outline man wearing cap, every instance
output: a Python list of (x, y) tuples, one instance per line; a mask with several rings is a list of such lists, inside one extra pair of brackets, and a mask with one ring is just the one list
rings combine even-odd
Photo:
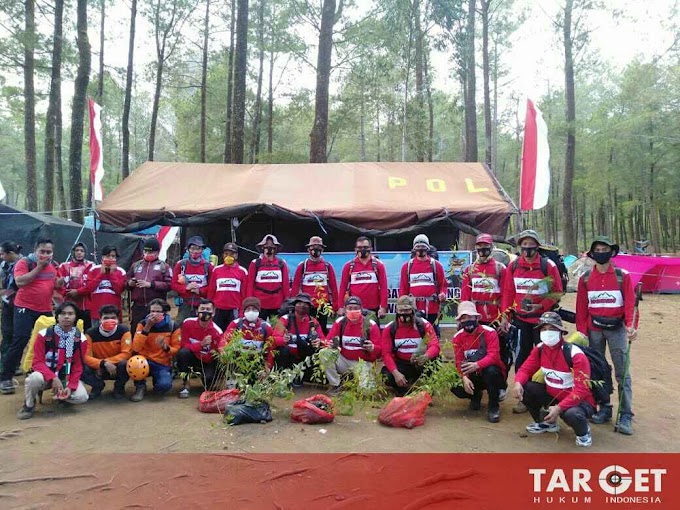
[(313, 235), (306, 246), (310, 257), (299, 264), (296, 269), (291, 290), (291, 295), (297, 295), (300, 291), (309, 294), (312, 298), (313, 307), (317, 310), (316, 316), (325, 335), (328, 331), (327, 321), (332, 311), (338, 310), (338, 291), (335, 271), (332, 265), (323, 259), (322, 254), (325, 246), (321, 237)]
[(131, 305), (131, 314), (130, 319), (132, 331), (136, 331), (136, 326), (146, 315), (149, 304), (153, 299), (167, 299), (167, 294), (171, 287), (172, 277), (172, 269), (166, 262), (159, 260), (160, 244), (157, 238), (150, 237), (145, 240), (143, 248), (143, 258), (133, 264), (127, 274)]
[(500, 390), (506, 388), (505, 377), (505, 367), (500, 358), (499, 338), (495, 330), (488, 326), (480, 324), (481, 314), (477, 311), (475, 303), (469, 301), (463, 301), (458, 306), (457, 324), (459, 329), (452, 339), (457, 369), (463, 380), (463, 387), (452, 387), (452, 391), (457, 397), (470, 399), (470, 409), (478, 412), (480, 408), (483, 391), (487, 391), (489, 400), (487, 417), (489, 422), (494, 423), (500, 421), (500, 409), (499, 404)]
[(285, 260), (278, 258), (277, 254), (281, 246), (276, 237), (268, 233), (256, 247), (262, 251), (262, 255), (251, 261), (248, 271), (248, 288), (247, 295), (256, 297), (260, 300), (262, 307), (260, 315), (265, 320), (276, 314), (283, 303), (290, 296), (289, 279), (289, 269)]
[(402, 265), (399, 289), (399, 295), (410, 295), (415, 299), (417, 310), (421, 312), (430, 323), (435, 324), (439, 313), (440, 305), (446, 298), (448, 283), (443, 266), (439, 261), (429, 256), (430, 246), (428, 237), (422, 233), (414, 237), (413, 246), (414, 257)]
[[(591, 369), (589, 360), (581, 349), (575, 344), (565, 344), (570, 348), (573, 368), (567, 362), (564, 352), (564, 337), (567, 333), (557, 312), (545, 312), (540, 318), (536, 327), (539, 332), (541, 343), (534, 348), (515, 376), (514, 395), (525, 404), (535, 421), (525, 428), (530, 433), (558, 432), (560, 428), (556, 418), (561, 417), (575, 432), (577, 446), (587, 447), (592, 445), (592, 437), (588, 419), (595, 412), (595, 402), (589, 385)], [(545, 383), (532, 382), (532, 376), (539, 369), (544, 373)], [(541, 411), (545, 406), (549, 411), (543, 417)]]
[(86, 285), (75, 291), (80, 296), (89, 296), (92, 323), (92, 327), (98, 328), (100, 321), (99, 311), (105, 305), (114, 305), (118, 310), (122, 310), (122, 294), (125, 289), (126, 273), (121, 267), (117, 266), (118, 250), (114, 245), (105, 245), (101, 251), (102, 261), (101, 265), (91, 265), (85, 276)]
[(201, 299), (207, 297), (208, 286), (214, 266), (203, 258), (203, 251), (206, 245), (201, 236), (192, 236), (187, 243), (187, 249), (189, 253), (189, 258), (178, 261), (173, 271), (171, 287), (182, 299), (182, 303), (179, 307), (176, 320), (181, 324), (186, 318), (196, 315), (196, 311)]
[[(273, 329), (269, 323), (259, 317), (261, 306), (259, 299), (253, 297), (249, 297), (244, 299), (241, 307), (243, 311), (243, 316), (232, 321), (228, 326), (224, 336), (226, 345), (230, 343), (234, 340), (238, 338), (243, 349), (254, 350), (262, 354), (264, 361), (264, 367), (257, 367), (256, 372), (260, 372), (261, 368), (270, 371), (274, 365), (275, 342)], [(255, 376), (258, 374), (251, 374)]]
[[(517, 244), (522, 252), (510, 265), (506, 271), (501, 292), (501, 310), (503, 314), (512, 316), (513, 324), (517, 327), (519, 338), (519, 353), (515, 361), (516, 371), (520, 368), (534, 346), (539, 340), (538, 331), (534, 329), (541, 315), (555, 307), (562, 295), (562, 285), (560, 273), (555, 263), (539, 254), (540, 239), (534, 230), (525, 230), (519, 234)], [(516, 413), (526, 412), (526, 407), (520, 402), (512, 411)], [(507, 332), (511, 324), (505, 319), (502, 325), (502, 331)]]
[[(386, 272), (384, 264), (372, 255), (372, 243), (367, 237), (361, 236), (356, 240), (355, 249), (357, 255), (354, 259), (346, 263), (343, 267), (339, 292), (340, 298), (344, 300), (351, 296), (359, 296), (365, 308), (375, 313), (378, 320), (386, 315), (388, 296), (389, 291)], [(339, 308), (338, 315), (344, 315), (344, 308)]]
[(493, 248), (493, 239), (490, 234), (482, 233), (476, 237), (475, 248), (477, 257), (474, 263), (467, 268), (463, 273), (461, 288), (461, 301), (471, 301), (475, 304), (477, 311), (480, 315), (480, 323), (488, 325), (494, 323), (499, 324), (501, 320), (501, 289), (506, 271), (506, 266), (500, 262), (496, 261), (491, 255)]
[(78, 295), (77, 290), (86, 286), (86, 275), (93, 263), (86, 259), (87, 247), (83, 242), (78, 242), (73, 247), (71, 251), (71, 259), (61, 264), (58, 269), (58, 276), (64, 278), (64, 284), (60, 291), (65, 300), (73, 302), (80, 310), (85, 331), (91, 327), (91, 317), (89, 309), (90, 304), (88, 295)]
[(435, 359), (440, 353), (439, 340), (433, 327), (427, 320), (417, 317), (415, 304), (409, 296), (404, 295), (398, 298), (396, 306), (396, 319), (385, 326), (382, 332), (382, 354), (384, 366), (382, 372), (387, 378), (387, 384), (396, 389), (398, 396), (403, 396), (411, 385), (419, 378), (427, 361)]
[(223, 248), (223, 263), (215, 268), (211, 276), (208, 289), (208, 298), (214, 302), (216, 308), (214, 322), (224, 331), (229, 324), (239, 316), (239, 309), (247, 294), (248, 280), (248, 271), (238, 264), (238, 246), (232, 242), (227, 242)]
[[(382, 346), (381, 334), (380, 329), (376, 322), (363, 315), (361, 299), (353, 295), (345, 301), (345, 315), (335, 321), (327, 337), (326, 344), (341, 350), (335, 363), (326, 369), (326, 377), (330, 386), (329, 395), (337, 395), (341, 389), (341, 375), (355, 369), (360, 359), (372, 363), (380, 358)], [(358, 374), (360, 387), (370, 387), (375, 382), (370, 380), (371, 372), (368, 365), (363, 364), (364, 369), (362, 373)]]
[[(595, 267), (585, 272), (578, 284), (576, 307), (576, 326), (578, 331), (588, 336), (590, 345), (604, 356), (608, 344), (618, 386), (618, 394), (622, 395), (620, 419), (616, 429), (621, 433), (628, 435), (633, 434), (632, 421), (632, 386), (630, 374), (625, 368), (628, 345), (637, 335), (636, 326), (633, 322), (635, 301), (634, 287), (629, 273), (623, 269), (615, 267), (610, 260), (619, 253), (619, 246), (605, 236), (600, 236), (593, 241), (587, 255), (595, 261)], [(593, 423), (601, 424), (610, 421), (613, 413), (611, 405), (604, 405), (592, 418)], [(623, 382), (624, 371), (627, 376)]]

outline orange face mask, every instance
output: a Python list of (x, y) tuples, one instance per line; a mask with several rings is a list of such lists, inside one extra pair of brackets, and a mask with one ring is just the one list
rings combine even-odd
[(362, 316), (362, 314), (361, 310), (349, 310), (345, 312), (345, 313), (348, 319), (352, 322), (356, 322), (360, 320)]
[(102, 320), (100, 324), (103, 331), (107, 332), (111, 332), (115, 330), (118, 324), (118, 320), (116, 319), (104, 319), (106, 320)]

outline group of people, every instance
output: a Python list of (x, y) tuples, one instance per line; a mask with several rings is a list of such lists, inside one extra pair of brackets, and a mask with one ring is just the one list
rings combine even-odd
[[(267, 234), (257, 246), (262, 253), (245, 268), (238, 264), (238, 247), (234, 242), (223, 245), (222, 264), (215, 266), (204, 258), (205, 241), (198, 235), (188, 239), (187, 256), (173, 266), (159, 260), (160, 244), (154, 237), (144, 241), (143, 257), (126, 271), (117, 266), (117, 248), (106, 245), (101, 251), (101, 265), (86, 260), (87, 248), (82, 242), (75, 245), (68, 261), (58, 266), (53, 260), (53, 242), (39, 239), (32, 254), (24, 257), (15, 243), (2, 242), (2, 328), (0, 393), (15, 393), (13, 378), (38, 316), (52, 314), (55, 291), (63, 301), (54, 309), (55, 324), (36, 334), (32, 370), (25, 380), (25, 401), (18, 417), (29, 418), (42, 391), (51, 387), (56, 399), (78, 404), (100, 396), (107, 379), (113, 379), (113, 398), (123, 398), (129, 377), (127, 366), (132, 355), (145, 357), (155, 393), (166, 393), (172, 386), (173, 362), (178, 373), (200, 372), (206, 387), (214, 386), (217, 370), (216, 355), (234, 338), (242, 348), (262, 352), (263, 372), (290, 367), (325, 347), (340, 351), (333, 364), (325, 369), (331, 395), (342, 391), (343, 374), (382, 360), (384, 380), (401, 396), (420, 377), (427, 362), (440, 356), (438, 323), (449, 282), (442, 264), (432, 256), (428, 237), (420, 233), (414, 240), (411, 259), (402, 266), (395, 320), (380, 327), (387, 312), (388, 289), (385, 265), (373, 255), (371, 239), (361, 236), (355, 243), (356, 256), (342, 267), (339, 288), (334, 267), (323, 258), (324, 240), (314, 235), (306, 245), (309, 256), (296, 267), (290, 284), (288, 263), (277, 255), (281, 247), (275, 235)], [(535, 433), (555, 430), (559, 416), (576, 431), (578, 445), (587, 446), (592, 442), (589, 421), (603, 423), (613, 418), (611, 403), (595, 403), (589, 388), (589, 360), (580, 348), (570, 345), (570, 360), (562, 354), (566, 329), (554, 310), (562, 295), (562, 283), (556, 264), (539, 254), (540, 239), (535, 231), (527, 230), (518, 235), (519, 256), (507, 266), (493, 258), (493, 237), (482, 233), (475, 239), (476, 261), (464, 271), (457, 320), (459, 329), (452, 341), (462, 386), (451, 388), (456, 397), (470, 399), (470, 409), (479, 411), (484, 390), (488, 393), (488, 421), (500, 421), (500, 401), (506, 397), (508, 371), (515, 361), (514, 395), (520, 400), (513, 412), (529, 411), (535, 421), (526, 430)], [(629, 274), (610, 263), (619, 247), (606, 238), (596, 238), (588, 252), (596, 266), (578, 282), (576, 329), (588, 337), (591, 346), (603, 354), (608, 344), (622, 398), (617, 430), (632, 435), (632, 399), (629, 373), (624, 376), (628, 343), (636, 334), (633, 313), (634, 294)], [(127, 288), (130, 298), (130, 329), (122, 323), (122, 294)], [(131, 401), (140, 402), (146, 394), (146, 381), (136, 379)], [(171, 318), (167, 292), (174, 290), (179, 298), (176, 317)], [(179, 397), (189, 397), (186, 377)], [(543, 372), (543, 383), (535, 382), (535, 372)], [(279, 317), (273, 328), (268, 321), (273, 315)], [(507, 341), (512, 331), (517, 342)], [(89, 398), (84, 384), (91, 386)]]

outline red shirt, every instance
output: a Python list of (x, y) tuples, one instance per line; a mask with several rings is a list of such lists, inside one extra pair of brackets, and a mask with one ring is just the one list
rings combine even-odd
[(347, 318), (341, 317), (335, 321), (327, 336), (327, 343), (333, 338), (340, 337), (342, 322), (347, 322), (340, 340), (340, 352), (343, 357), (349, 360), (357, 360), (361, 359), (372, 362), (380, 358), (382, 347), (382, 342), (380, 329), (376, 322), (370, 319), (370, 324), (368, 338), (374, 345), (373, 351), (369, 352), (363, 349), (361, 345), (361, 341), (364, 336), (364, 323), (363, 319), (356, 323), (350, 322)]
[[(212, 264), (207, 262), (201, 257), (198, 262), (194, 262), (190, 259), (185, 259), (178, 261), (173, 270), (171, 285), (171, 289), (178, 293), (185, 303), (193, 307), (197, 307), (201, 298), (206, 298), (210, 277), (214, 269)], [(199, 286), (199, 294), (187, 291), (186, 287), (191, 283), (197, 283)], [(180, 278), (184, 280), (180, 284)]]
[[(30, 310), (40, 312), (47, 312), (50, 316), (52, 313), (52, 297), (54, 290), (55, 280), (57, 277), (57, 269), (52, 264), (48, 264), (31, 282), (19, 288), (15, 297), (14, 306), (18, 308), (27, 308)], [(25, 275), (30, 272), (26, 258), (23, 258), (16, 262), (14, 269), (14, 278)]]
[[(32, 370), (43, 375), (45, 382), (53, 380), (59, 373), (66, 361), (66, 350), (58, 348), (59, 338), (55, 331), (53, 339), (56, 347), (55, 351), (46, 352), (46, 339), (47, 329), (43, 329), (37, 334), (34, 346), (34, 355), (32, 363)], [(75, 351), (75, 345), (72, 360), (70, 373), (67, 377), (67, 387), (74, 391), (77, 389), (83, 369), (83, 362), (87, 353), (87, 344), (85, 336), (81, 332), (77, 332), (74, 341), (80, 343), (80, 352)], [(56, 360), (53, 358), (56, 351)]]
[[(63, 296), (70, 290), (77, 290), (86, 286), (86, 276), (87, 272), (94, 263), (86, 260), (80, 261), (73, 259), (68, 262), (62, 263), (58, 269), (58, 276), (64, 278), (64, 284), (60, 291)], [(72, 301), (82, 310), (89, 310), (90, 305), (88, 296), (80, 296)]]
[(603, 274), (595, 267), (591, 270), (588, 280), (587, 289), (583, 276), (579, 279), (576, 304), (576, 326), (578, 331), (587, 335), (589, 330), (600, 331), (592, 322), (592, 316), (598, 316), (612, 318), (623, 318), (626, 327), (632, 327), (635, 300), (634, 289), (630, 275), (626, 270), (620, 268), (623, 278), (621, 286), (617, 280), (614, 266), (611, 263)]
[[(367, 309), (375, 309), (380, 307), (387, 308), (388, 292), (389, 292), (385, 267), (381, 261), (372, 257), (364, 264), (357, 256), (353, 261), (347, 262), (344, 266), (342, 272), (341, 284), (339, 290), (340, 296), (343, 302), (348, 296), (356, 296), (361, 299), (363, 307)], [(354, 264), (350, 276), (350, 265)], [(374, 265), (373, 261), (375, 261), (375, 271)]]
[(122, 293), (125, 287), (126, 279), (126, 273), (122, 268), (115, 266), (111, 273), (102, 273), (102, 265), (92, 265), (85, 276), (86, 282), (86, 286), (77, 290), (78, 294), (85, 296), (89, 295), (90, 301), (91, 318), (97, 320), (100, 318), (99, 310), (103, 305), (113, 305), (122, 311)]
[(507, 269), (505, 265), (491, 258), (484, 263), (478, 260), (464, 271), (461, 286), (461, 301), (473, 301), (476, 306), (477, 312), (482, 315), (481, 320), (488, 323), (492, 322), (499, 319), (501, 311), (501, 290)]
[(207, 297), (214, 302), (216, 308), (224, 310), (240, 310), (243, 301), (247, 296), (248, 278), (248, 271), (235, 261), (232, 265), (217, 265), (211, 275), (208, 287)]
[[(300, 317), (294, 314), (295, 320), (294, 322), (290, 319), (288, 313), (280, 318), (274, 331), (274, 340), (276, 346), (287, 346), (291, 352), (295, 357), (299, 357), (296, 339), (298, 337), (302, 340), (306, 340), (310, 332), (310, 326), (314, 326), (316, 334), (319, 340), (324, 341), (325, 337), (317, 320), (307, 315)], [(284, 337), (286, 332), (289, 332), (291, 337), (287, 344)]]
[[(402, 266), (399, 290), (399, 295), (410, 295), (416, 298), (416, 305), (418, 310), (424, 311), (428, 314), (434, 314), (439, 312), (440, 305), (437, 295), (442, 294), (446, 295), (448, 287), (448, 283), (443, 266), (439, 261), (432, 259), (428, 256), (425, 261), (414, 258), (407, 262)], [(436, 273), (436, 278), (432, 268), (432, 263), (434, 263), (434, 269)], [(411, 263), (410, 274), (410, 278), (408, 267)], [(418, 298), (431, 298), (429, 299), (420, 299)]]
[(262, 255), (259, 259), (260, 261), (260, 267), (258, 271), (257, 267), (256, 260), (251, 261), (248, 271), (248, 296), (253, 296), (259, 298), (263, 309), (279, 309), (283, 302), (289, 295), (289, 272), (287, 263), (281, 259), (281, 261), (276, 257), (271, 261)]
[[(212, 354), (213, 351), (220, 351), (224, 345), (223, 331), (217, 325), (210, 321), (206, 327), (202, 326), (198, 318), (188, 318), (183, 322), (181, 330), (181, 341), (180, 348), (185, 348), (191, 351), (196, 357), (206, 363), (210, 363), (214, 361)], [(211, 336), (212, 340), (210, 346), (204, 347), (200, 344), (206, 336)]]
[[(266, 363), (269, 368), (273, 367), (274, 363), (274, 358), (273, 351), (276, 346), (275, 342), (273, 329), (269, 324), (258, 318), (256, 322), (251, 323), (243, 319), (236, 319), (230, 322), (224, 335), (225, 343), (228, 344), (236, 337), (235, 332), (241, 331), (241, 343), (244, 349), (253, 349), (261, 352), (264, 351), (266, 358)], [(263, 337), (263, 323), (265, 333)]]
[[(384, 365), (391, 372), (396, 369), (395, 353), (397, 358), (408, 362), (421, 346), (424, 341), (426, 345), (426, 354), (429, 359), (434, 359), (439, 355), (440, 351), (439, 341), (433, 326), (427, 321), (422, 319), (425, 327), (425, 338), (421, 337), (416, 325), (412, 324), (408, 326), (399, 323), (395, 335), (395, 341), (392, 340), (391, 331), (392, 323), (387, 324), (382, 332), (382, 356)], [(394, 351), (395, 343), (397, 348), (396, 353)]]
[(309, 259), (302, 262), (297, 266), (292, 284), (291, 295), (296, 295), (300, 292), (304, 292), (310, 295), (314, 306), (318, 308), (318, 301), (321, 299), (330, 304), (334, 310), (338, 310), (338, 292), (336, 276), (333, 266), (321, 258), (317, 262)]
[(475, 331), (469, 333), (462, 329), (457, 332), (452, 339), (457, 369), (462, 375), (461, 364), (465, 359), (465, 352), (482, 348), (482, 338), (483, 338), (486, 351), (485, 356), (477, 362), (480, 368), (480, 370), (492, 365), (498, 366), (505, 375), (505, 367), (500, 358), (500, 350), (499, 339), (497, 333), (493, 328), (483, 325), (479, 325)]

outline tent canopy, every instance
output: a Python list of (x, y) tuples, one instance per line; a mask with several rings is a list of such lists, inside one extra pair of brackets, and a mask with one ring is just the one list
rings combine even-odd
[(258, 214), (286, 220), (304, 220), (347, 232), (376, 236), (392, 236), (425, 228), (444, 222), (468, 233), (489, 232), (501, 238), (505, 233), (510, 215), (517, 211), (515, 207), (486, 167), (479, 163), (348, 163), (265, 165), (241, 165), (146, 162), (121, 184), (100, 204), (99, 213), (105, 231), (136, 231), (155, 225), (195, 226)]

